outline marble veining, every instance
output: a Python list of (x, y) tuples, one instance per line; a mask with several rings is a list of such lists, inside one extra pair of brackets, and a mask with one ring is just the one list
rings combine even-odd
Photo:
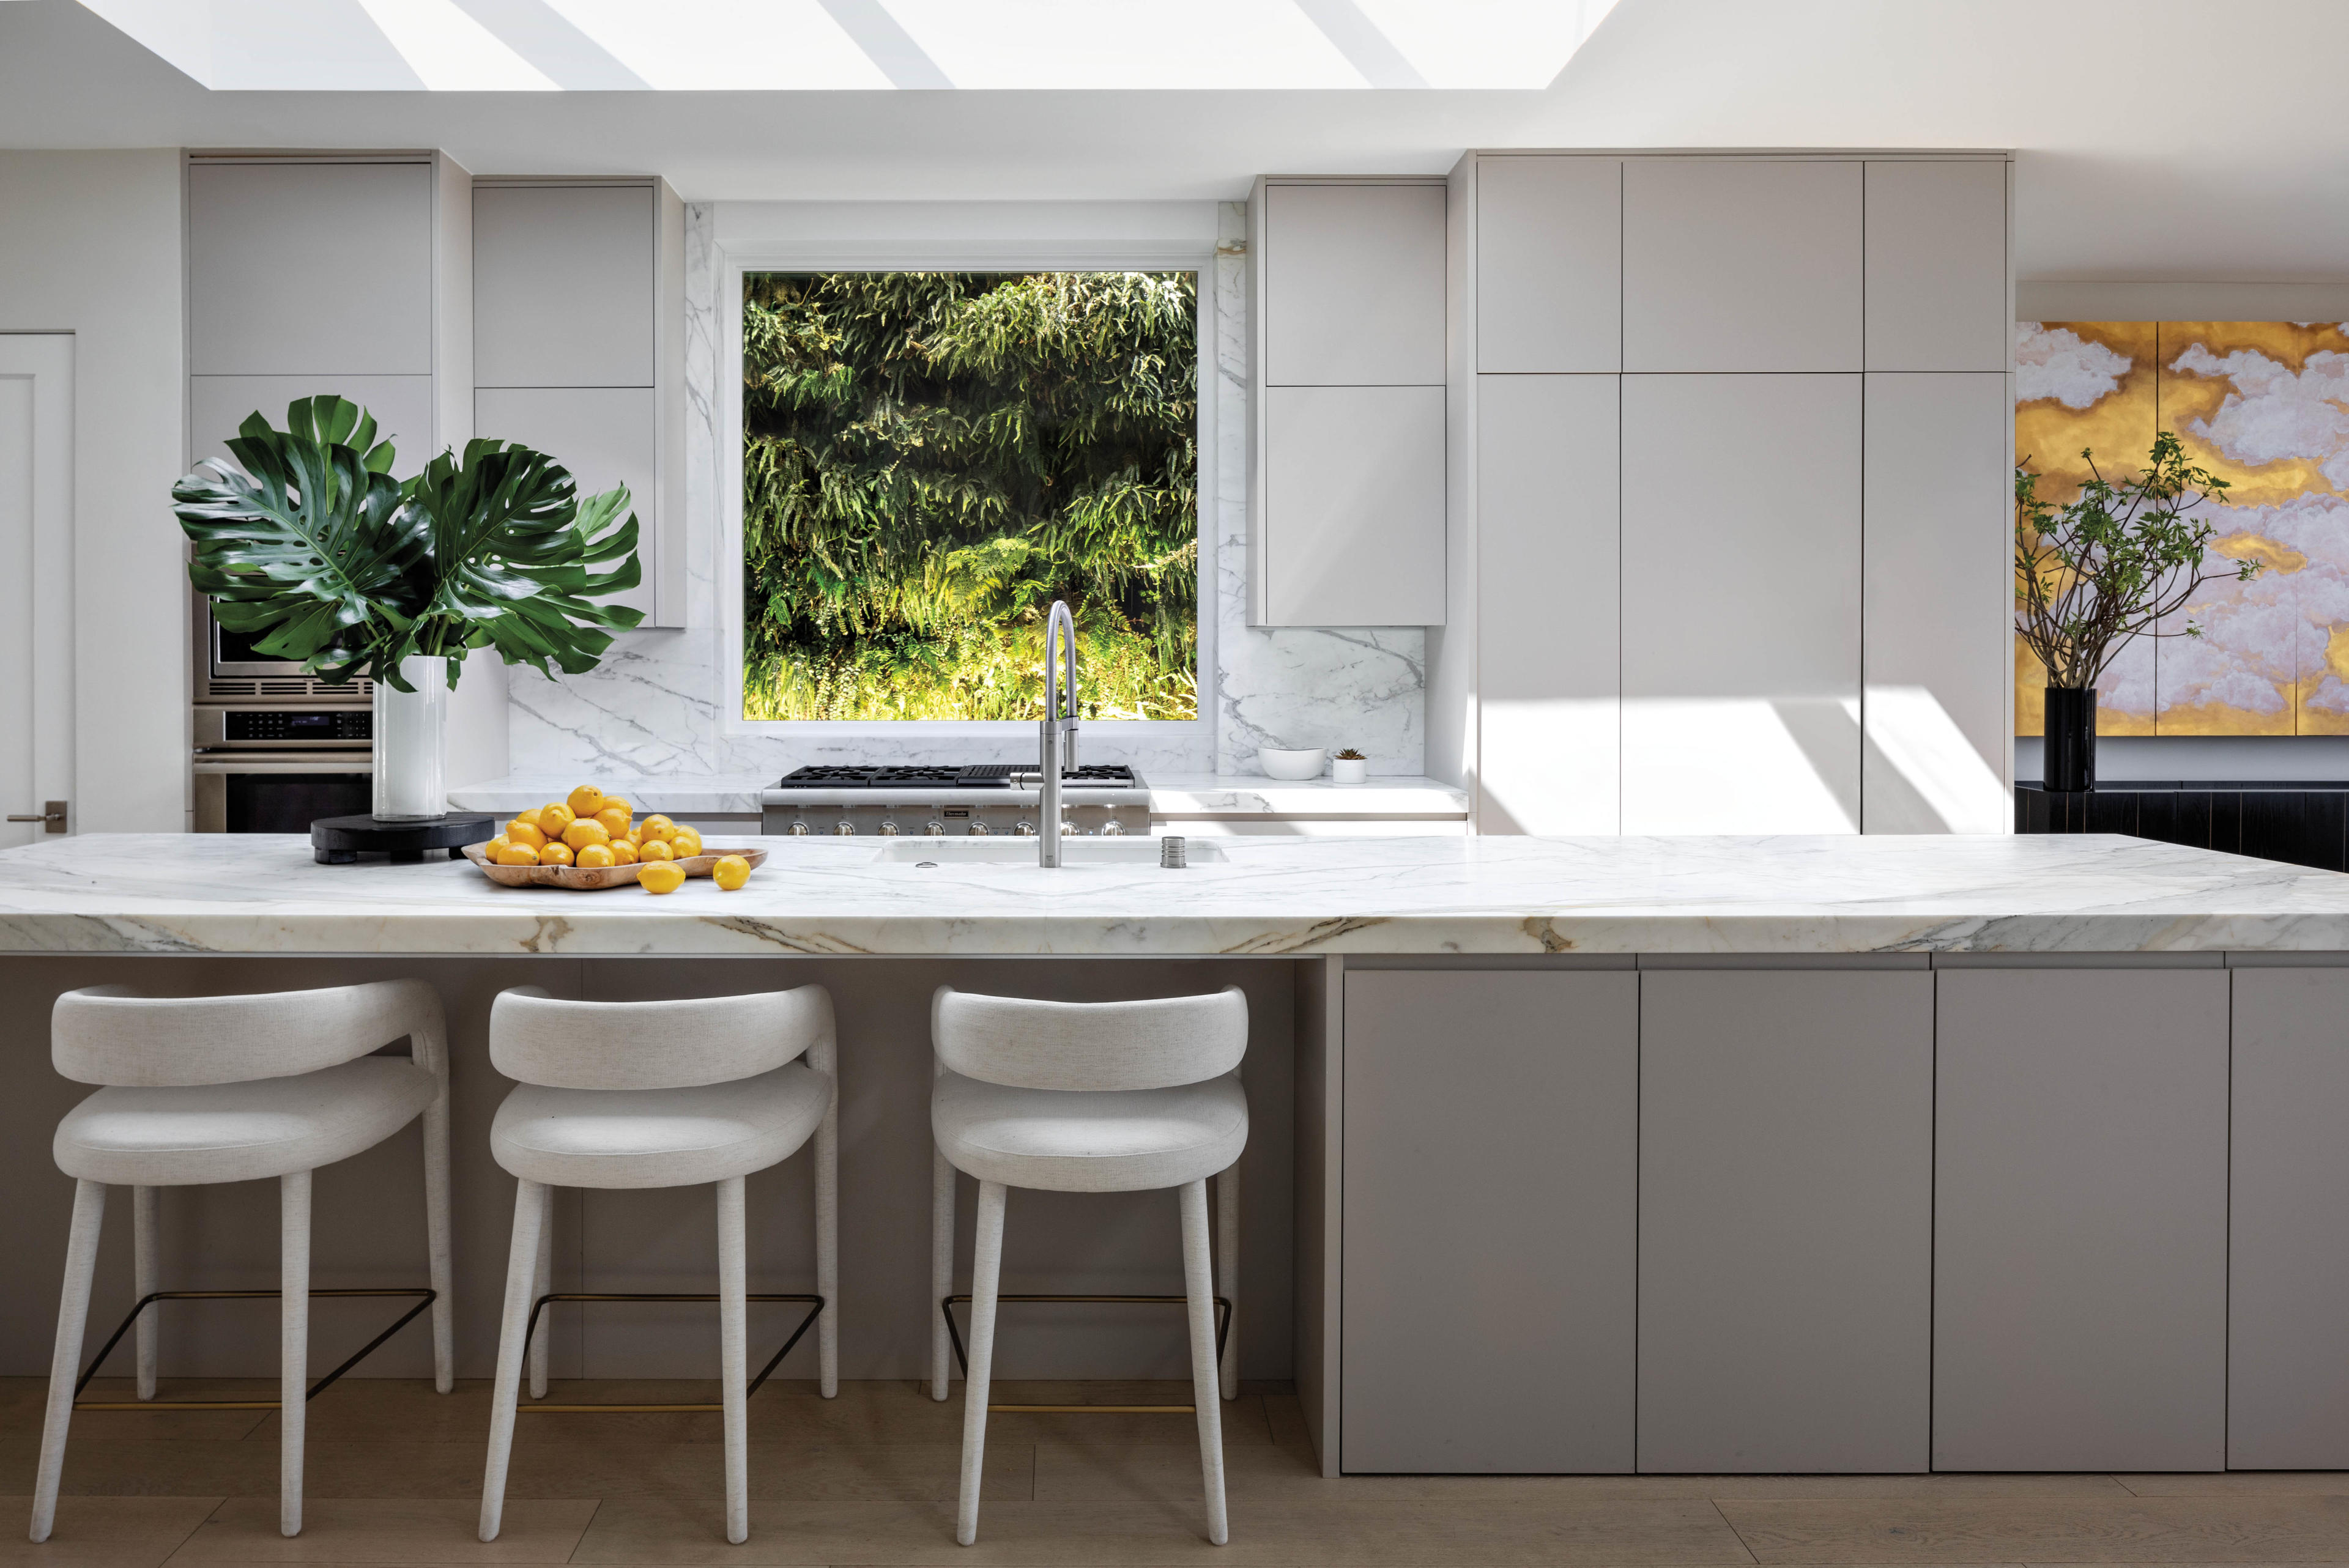
[[(839, 737), (729, 732), (719, 709), (725, 663), (715, 629), (719, 507), (717, 400), (724, 393), (718, 291), (722, 284), (710, 203), (688, 204), (685, 270), (688, 627), (622, 634), (599, 670), (555, 681), (518, 667), (510, 678), (510, 768), (523, 775), (603, 772), (669, 778), (740, 774), (777, 777), (803, 763), (1014, 760), (1030, 754), (1033, 741), (1011, 731), (975, 738), (914, 726), (842, 727)], [(1215, 402), (1213, 491), (1206, 499), (1203, 603), (1212, 603), (1213, 686), (1199, 724), (1163, 728), (1093, 726), (1083, 737), (1088, 759), (1132, 763), (1146, 774), (1209, 773), (1261, 777), (1255, 752), (1261, 746), (1359, 748), (1377, 775), (1417, 775), (1423, 765), (1424, 633), (1417, 628), (1251, 628), (1247, 624), (1248, 387), (1245, 202), (1220, 203), (1212, 287)]]
[(1219, 840), (1225, 860), (1175, 872), (1154, 867), (881, 864), (870, 841), (768, 839), (772, 857), (739, 893), (697, 880), (674, 895), (500, 889), (465, 862), (317, 867), (299, 836), (97, 835), (0, 851), (0, 951), (136, 953), (713, 954), (1047, 954), (2109, 953), (2240, 950), (2349, 952), (2349, 876), (2116, 836)]

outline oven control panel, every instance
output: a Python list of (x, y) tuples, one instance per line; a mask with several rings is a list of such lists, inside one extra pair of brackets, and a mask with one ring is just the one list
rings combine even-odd
[(372, 744), (372, 713), (370, 708), (262, 709), (235, 707), (198, 707), (194, 714), (194, 745), (201, 749), (224, 747), (284, 748), (310, 747), (364, 748)]

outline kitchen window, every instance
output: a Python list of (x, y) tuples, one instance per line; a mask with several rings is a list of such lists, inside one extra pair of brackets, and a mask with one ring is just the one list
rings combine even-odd
[(739, 720), (745, 724), (1030, 721), (1040, 715), (1044, 617), (1055, 597), (1069, 601), (1078, 624), (1083, 717), (1090, 721), (1195, 722), (1200, 716), (1200, 273), (1195, 270), (881, 271), (759, 270), (738, 271), (740, 332)]

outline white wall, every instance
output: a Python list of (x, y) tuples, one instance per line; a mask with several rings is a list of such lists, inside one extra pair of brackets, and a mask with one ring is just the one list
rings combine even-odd
[(86, 152), (0, 152), (0, 331), (72, 331), (76, 335), (75, 521), (77, 732), (73, 813), (79, 831), (180, 831), (187, 826), (189, 769), (188, 600), (181, 539), (168, 500), (184, 457), (181, 181), (176, 149)]

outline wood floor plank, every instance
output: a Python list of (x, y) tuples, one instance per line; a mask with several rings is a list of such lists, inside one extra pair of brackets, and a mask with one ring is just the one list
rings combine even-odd
[(2288, 1493), (2333, 1496), (2349, 1495), (2349, 1471), (2237, 1471), (2220, 1473), (2198, 1472), (2118, 1475), (2116, 1480), (2134, 1494), (2144, 1496), (2189, 1496)]
[(601, 1509), (574, 1559), (580, 1563), (655, 1565), (709, 1563), (875, 1565), (1020, 1563), (1044, 1568), (1126, 1568), (1206, 1562), (1261, 1568), (1420, 1568), (1426, 1564), (1674, 1565), (1751, 1564), (1752, 1559), (1710, 1504), (1696, 1501), (1531, 1506), (1504, 1501), (1462, 1511), (1413, 1503), (1363, 1503), (1330, 1507), (1237, 1504), (1233, 1508), (1230, 1545), (1217, 1549), (1206, 1542), (1196, 1499), (1182, 1503), (988, 1503), (975, 1547), (955, 1543), (952, 1504), (776, 1504), (754, 1511), (750, 1541), (739, 1548), (726, 1543), (715, 1520), (659, 1502), (612, 1502)]
[[(191, 1411), (150, 1408), (128, 1411), (80, 1410), (72, 1417), (71, 1434), (109, 1439), (233, 1439), (250, 1434), (270, 1413), (264, 1411)], [(43, 1424), (47, 1395), (46, 1378), (0, 1378), (0, 1441), (26, 1437), (36, 1442)], [(159, 1398), (171, 1399), (275, 1399), (279, 1387), (274, 1380), (165, 1378), (159, 1387)], [(133, 1400), (136, 1387), (129, 1378), (94, 1378), (83, 1397), (94, 1400)]]
[(2302, 1563), (2349, 1560), (2349, 1499), (2295, 1496), (2064, 1500), (2004, 1498), (1852, 1501), (1723, 1500), (1718, 1506), (1758, 1560), (1764, 1564), (1896, 1563), (1904, 1562), (2157, 1563)]
[(156, 1568), (171, 1557), (222, 1502), (220, 1497), (188, 1496), (104, 1500), (60, 1497), (50, 1540), (36, 1545), (26, 1538), (32, 1501), (30, 1496), (0, 1495), (0, 1564), (55, 1564), (73, 1568)]
[(361, 1500), (311, 1497), (305, 1500), (303, 1532), (291, 1539), (279, 1535), (277, 1505), (274, 1499), (234, 1499), (223, 1503), (169, 1561), (176, 1568), (188, 1564), (251, 1563), (381, 1564), (417, 1563), (441, 1564), (556, 1564), (569, 1562), (597, 1506), (593, 1501), (516, 1501), (507, 1503), (500, 1539), (491, 1543), (478, 1540), (479, 1501), (477, 1497), (442, 1500)]

